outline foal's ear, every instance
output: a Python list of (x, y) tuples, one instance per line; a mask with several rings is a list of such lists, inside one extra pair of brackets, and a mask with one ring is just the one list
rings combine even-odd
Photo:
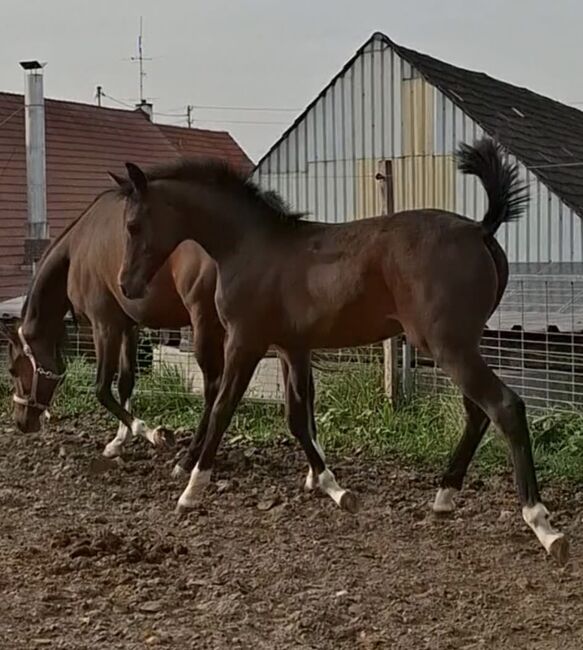
[(142, 170), (136, 165), (130, 162), (126, 162), (126, 167), (130, 181), (133, 187), (138, 194), (144, 194), (147, 188), (147, 180), (146, 176)]
[(127, 179), (124, 178), (112, 172), (109, 171), (107, 172), (110, 177), (118, 186), (123, 188), (127, 183)]

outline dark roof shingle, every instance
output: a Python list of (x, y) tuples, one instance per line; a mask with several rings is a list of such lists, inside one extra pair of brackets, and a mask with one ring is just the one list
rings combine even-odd
[(484, 73), (463, 69), (393, 43), (385, 35), (378, 35), (401, 56), (418, 70), (427, 81), (437, 88), (481, 127), (484, 131), (497, 140), (526, 167), (554, 192), (565, 203), (583, 217), (583, 112), (537, 93), (493, 78)]

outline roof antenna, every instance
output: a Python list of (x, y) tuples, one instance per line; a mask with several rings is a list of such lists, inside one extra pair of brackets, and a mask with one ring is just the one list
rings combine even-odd
[(140, 17), (140, 29), (138, 39), (138, 47), (137, 56), (130, 57), (130, 60), (134, 62), (137, 61), (139, 65), (139, 98), (140, 104), (145, 104), (144, 89), (144, 80), (146, 76), (146, 72), (144, 70), (144, 62), (152, 59), (144, 56), (143, 53), (143, 17)]

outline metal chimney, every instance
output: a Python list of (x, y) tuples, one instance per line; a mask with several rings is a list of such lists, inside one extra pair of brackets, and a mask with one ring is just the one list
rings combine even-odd
[(136, 104), (136, 108), (144, 113), (150, 121), (153, 121), (153, 104), (144, 100), (143, 100), (138, 104)]
[(19, 63), (26, 73), (25, 102), (26, 151), (28, 200), (28, 232), (25, 244), (25, 264), (34, 264), (40, 257), (49, 241), (49, 232), (47, 220), (46, 191), (46, 156), (45, 133), (45, 112), (43, 82), (43, 65), (37, 61), (24, 61)]

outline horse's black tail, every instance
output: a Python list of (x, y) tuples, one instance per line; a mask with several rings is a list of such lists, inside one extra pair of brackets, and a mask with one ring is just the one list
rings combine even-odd
[(463, 173), (477, 176), (482, 182), (489, 201), (488, 209), (482, 222), (485, 233), (491, 238), (503, 223), (514, 221), (522, 216), (526, 209), (529, 199), (527, 186), (519, 178), (518, 165), (511, 163), (504, 158), (501, 146), (489, 138), (485, 137), (478, 141), (472, 146), (462, 143), (457, 153), (458, 163), (458, 169)]

